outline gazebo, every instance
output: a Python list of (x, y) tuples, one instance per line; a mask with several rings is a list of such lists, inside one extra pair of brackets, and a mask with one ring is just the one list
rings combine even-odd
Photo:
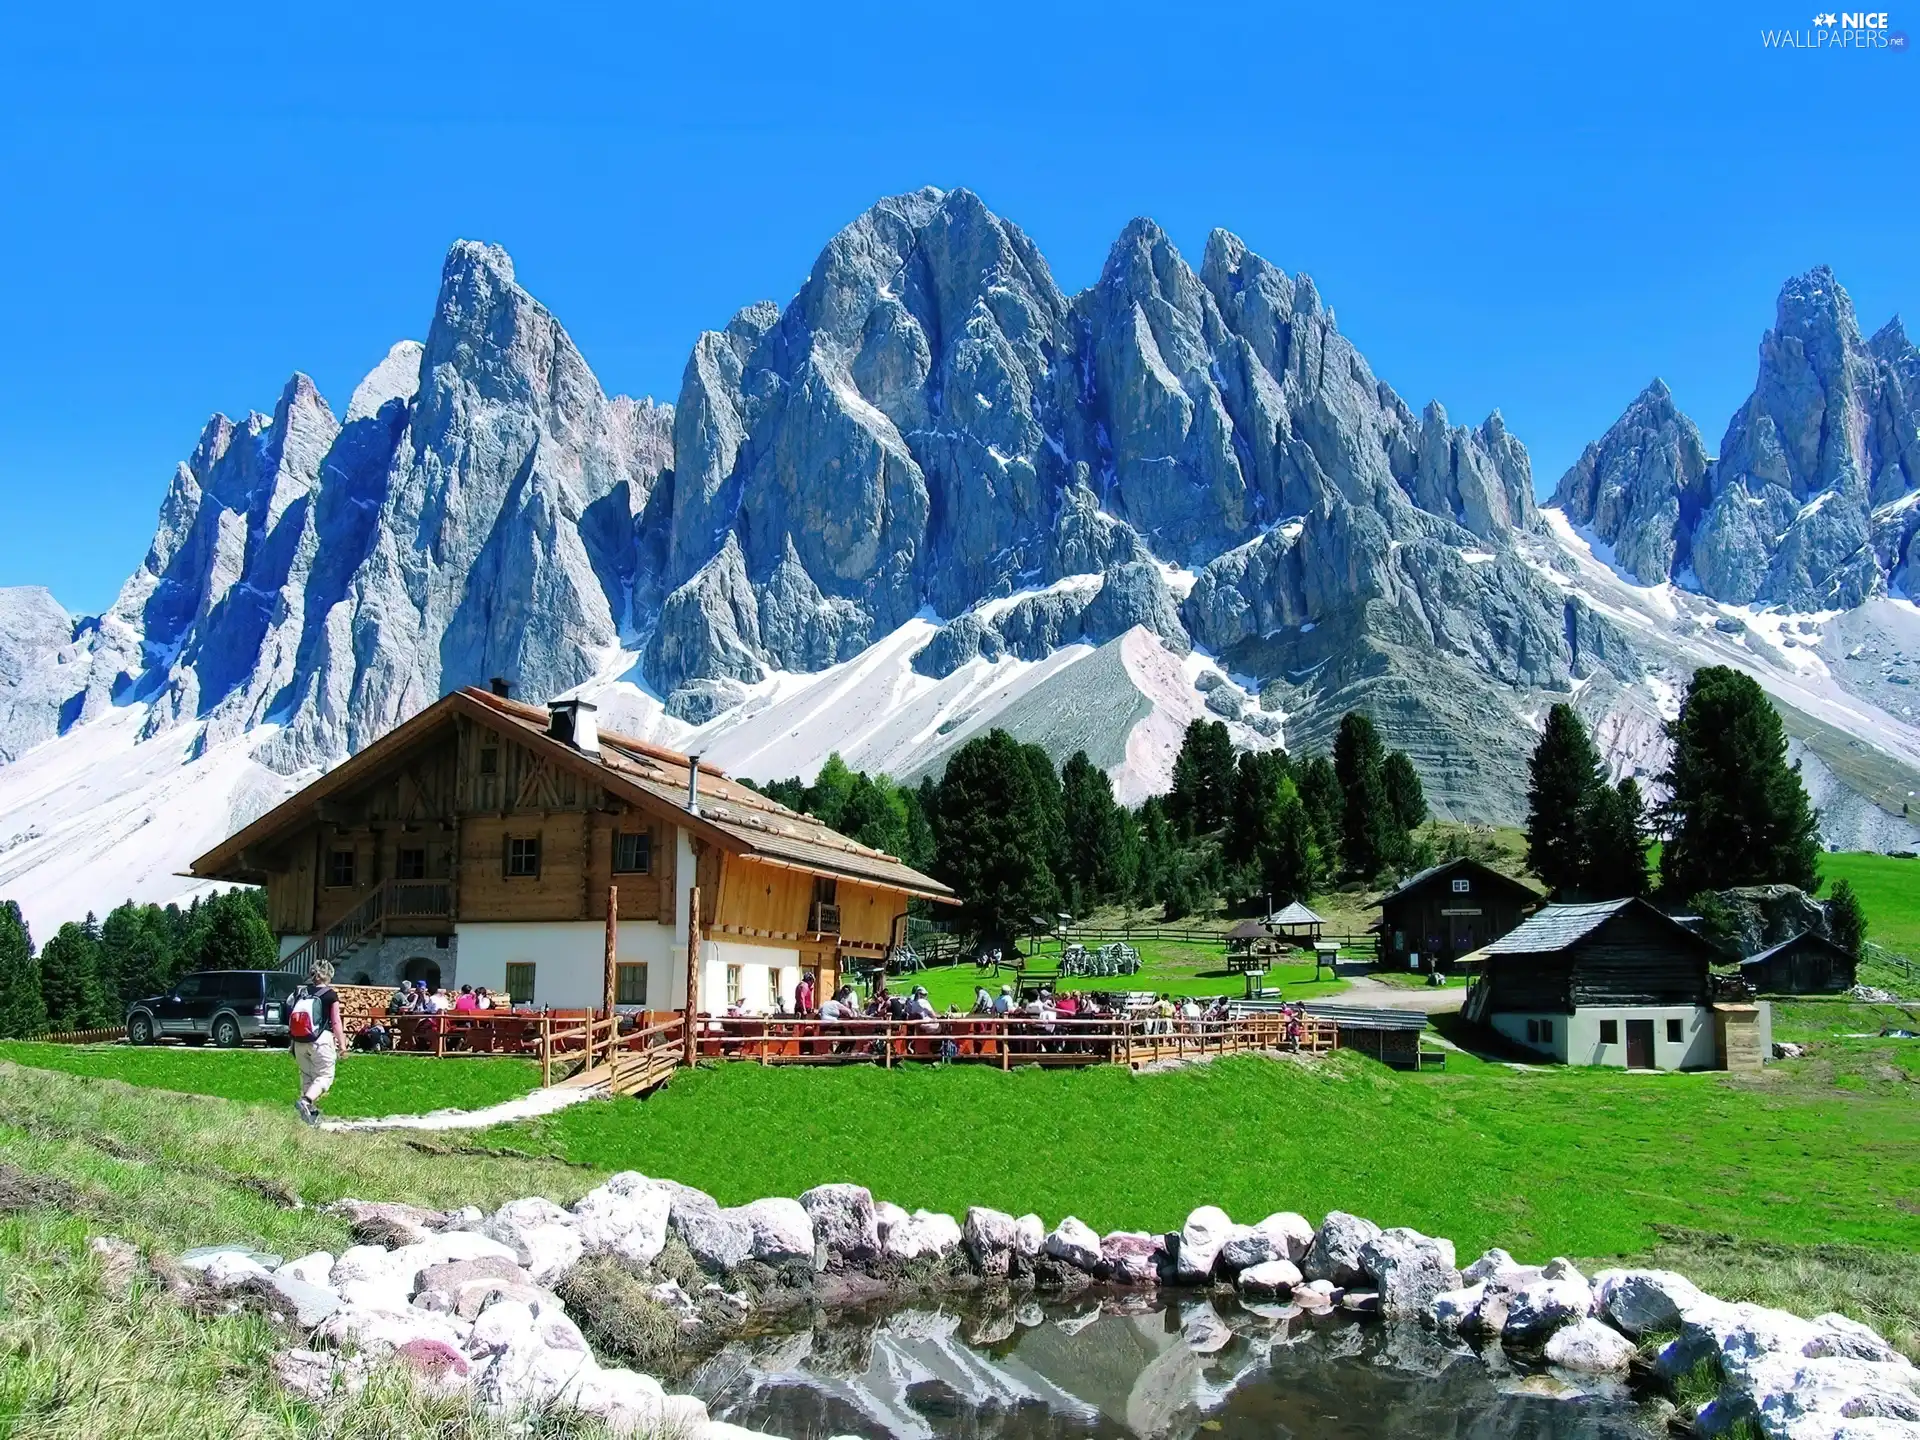
[(1309, 948), (1320, 939), (1324, 920), (1301, 902), (1295, 901), (1266, 918), (1264, 924), (1269, 934), (1303, 948)]

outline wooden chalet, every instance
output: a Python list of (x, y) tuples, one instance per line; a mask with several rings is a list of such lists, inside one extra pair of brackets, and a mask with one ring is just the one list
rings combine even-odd
[(1834, 994), (1850, 989), (1857, 981), (1857, 959), (1841, 946), (1811, 931), (1803, 931), (1786, 940), (1740, 961), (1740, 975), (1756, 994)]
[(1668, 1069), (1717, 1068), (1734, 1058), (1767, 1053), (1770, 1015), (1765, 1006), (1716, 1005), (1710, 966), (1719, 954), (1711, 943), (1640, 898), (1585, 904), (1549, 905), (1483, 949), (1484, 967), (1462, 1009), (1467, 1019), (1484, 1023), (1519, 1046), (1564, 1063)]
[(475, 688), (442, 698), (193, 862), (193, 876), (263, 886), (286, 968), (299, 971), (325, 956), (342, 982), (383, 985), (422, 978), (432, 986), (482, 985), (523, 1005), (592, 1008), (604, 1006), (609, 928), (617, 931), (616, 1003), (633, 1011), (683, 1010), (692, 974), (701, 1012), (720, 1013), (733, 1004), (761, 1014), (790, 1005), (802, 970), (815, 970), (823, 996), (845, 970), (878, 964), (903, 939), (908, 898), (952, 899), (942, 884), (665, 747), (597, 729), (595, 707), (577, 699), (535, 707)]
[(1513, 930), (1544, 897), (1527, 885), (1474, 860), (1462, 858), (1445, 862), (1407, 877), (1380, 899), (1379, 960), (1384, 967), (1450, 970), (1455, 961)]

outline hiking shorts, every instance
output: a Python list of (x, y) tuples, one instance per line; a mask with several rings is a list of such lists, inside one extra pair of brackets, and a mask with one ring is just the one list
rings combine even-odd
[(301, 1081), (300, 1097), (315, 1104), (327, 1093), (333, 1082), (337, 1060), (336, 1043), (331, 1032), (325, 1032), (312, 1042), (296, 1041), (292, 1045)]

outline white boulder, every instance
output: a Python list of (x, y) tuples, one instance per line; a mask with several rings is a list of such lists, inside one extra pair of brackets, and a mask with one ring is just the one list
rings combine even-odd
[(1276, 1212), (1252, 1226), (1235, 1226), (1222, 1245), (1218, 1259), (1218, 1267), (1230, 1273), (1270, 1260), (1283, 1259), (1301, 1265), (1316, 1236), (1313, 1226), (1302, 1216), (1294, 1212)]
[(1328, 1214), (1301, 1264), (1302, 1273), (1309, 1279), (1325, 1279), (1340, 1287), (1354, 1286), (1366, 1277), (1361, 1261), (1361, 1249), (1381, 1234), (1380, 1227), (1363, 1218), (1338, 1210)]
[(1429, 1237), (1407, 1227), (1397, 1227), (1383, 1231), (1360, 1248), (1359, 1267), (1375, 1283), (1382, 1312), (1399, 1316), (1424, 1312), (1437, 1296), (1461, 1287), (1462, 1278), (1455, 1266), (1455, 1250), (1451, 1240)]
[(1175, 1255), (1175, 1276), (1180, 1282), (1192, 1284), (1203, 1283), (1211, 1277), (1221, 1249), (1235, 1228), (1230, 1216), (1219, 1207), (1208, 1205), (1195, 1208), (1188, 1216), (1181, 1229)]
[(1482, 1281), (1436, 1295), (1428, 1306), (1427, 1316), (1440, 1333), (1450, 1335), (1470, 1329), (1479, 1313), (1486, 1290), (1486, 1283)]
[(1588, 1317), (1592, 1303), (1591, 1291), (1586, 1281), (1575, 1272), (1543, 1276), (1512, 1293), (1500, 1334), (1505, 1342), (1523, 1345), (1541, 1345), (1558, 1329)]
[(1073, 1216), (1067, 1216), (1046, 1239), (1043, 1247), (1046, 1254), (1076, 1269), (1091, 1273), (1099, 1266), (1101, 1258), (1100, 1238), (1091, 1228)]
[(1616, 1269), (1599, 1271), (1591, 1280), (1594, 1310), (1627, 1335), (1635, 1337), (1676, 1326), (1684, 1312), (1706, 1298), (1688, 1279), (1670, 1270)]
[(858, 1264), (872, 1259), (881, 1252), (877, 1210), (870, 1191), (864, 1186), (834, 1183), (814, 1187), (800, 1195), (799, 1202), (811, 1221), (815, 1238), (830, 1260)]
[(1019, 1242), (1019, 1226), (1014, 1217), (998, 1210), (978, 1206), (969, 1208), (963, 1230), (963, 1242), (976, 1269), (987, 1278), (1004, 1278), (1009, 1274), (1012, 1260)]
[(796, 1261), (813, 1262), (815, 1251), (815, 1238), (813, 1224), (806, 1210), (799, 1201), (789, 1198), (778, 1197), (756, 1200), (739, 1209), (750, 1230), (752, 1258), (770, 1264), (779, 1264)]
[(1584, 1318), (1556, 1330), (1545, 1344), (1544, 1357), (1548, 1363), (1563, 1369), (1587, 1373), (1604, 1374), (1625, 1371), (1635, 1351), (1635, 1344), (1613, 1328), (1593, 1318)]
[(650, 1265), (664, 1249), (672, 1200), (670, 1193), (636, 1171), (618, 1173), (574, 1203), (573, 1212), (584, 1253), (612, 1255), (641, 1266)]
[(1241, 1293), (1254, 1297), (1290, 1296), (1303, 1282), (1302, 1272), (1293, 1262), (1283, 1259), (1273, 1259), (1242, 1269), (1235, 1279)]
[(373, 1309), (347, 1304), (328, 1315), (315, 1330), (316, 1337), (338, 1346), (354, 1349), (375, 1359), (415, 1340), (431, 1341), (462, 1350), (468, 1337), (467, 1328), (448, 1317), (411, 1307), (400, 1310)]
[(1102, 1273), (1114, 1283), (1132, 1286), (1157, 1284), (1167, 1261), (1164, 1237), (1143, 1232), (1116, 1231), (1106, 1234), (1101, 1241)]
[(274, 1272), (276, 1276), (291, 1278), (314, 1286), (327, 1286), (331, 1282), (335, 1259), (331, 1252), (317, 1251), (288, 1262)]
[(888, 1214), (882, 1227), (882, 1253), (888, 1259), (901, 1263), (946, 1257), (963, 1244), (963, 1229), (951, 1215), (920, 1209), (909, 1215), (897, 1206), (889, 1206), (887, 1211), (900, 1210), (900, 1218), (894, 1219)]

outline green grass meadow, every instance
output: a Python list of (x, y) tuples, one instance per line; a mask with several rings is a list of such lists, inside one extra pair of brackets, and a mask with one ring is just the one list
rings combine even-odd
[[(99, 1045), (78, 1046), (0, 1041), (0, 1059), (81, 1076), (113, 1078), (138, 1086), (220, 1096), (246, 1105), (291, 1107), (298, 1090), (298, 1071), (290, 1052), (282, 1048), (221, 1050), (208, 1047)], [(428, 1056), (348, 1054), (339, 1061), (334, 1085), (322, 1105), (329, 1117), (349, 1118), (421, 1112), (441, 1108), (477, 1108), (522, 1096), (540, 1083), (537, 1064), (509, 1058), (476, 1057), (445, 1061)]]
[(1883, 855), (1842, 852), (1822, 855), (1823, 894), (1829, 894), (1834, 883), (1844, 878), (1855, 888), (1868, 922), (1868, 939), (1920, 962), (1920, 860), (1905, 860)]

